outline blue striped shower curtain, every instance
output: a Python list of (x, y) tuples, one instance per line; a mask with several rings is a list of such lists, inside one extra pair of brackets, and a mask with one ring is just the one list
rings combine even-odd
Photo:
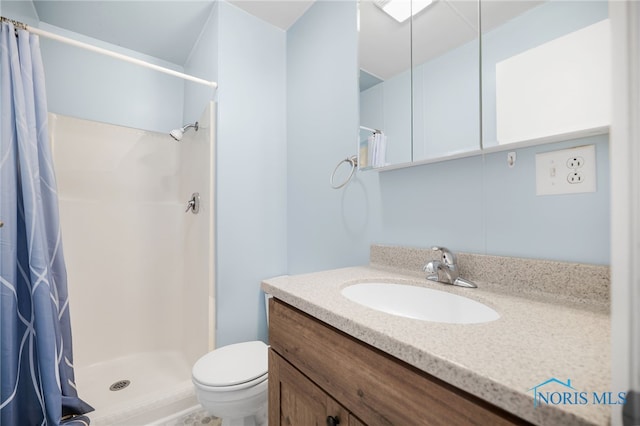
[(47, 127), (47, 110), (43, 71), (38, 37), (20, 29), (16, 30), (11, 22), (2, 22), (0, 68), (0, 219), (3, 223), (0, 232), (0, 426), (19, 426), (73, 424), (88, 424), (88, 419), (80, 414), (92, 411), (91, 407), (78, 398), (74, 382), (67, 284), (58, 214), (58, 201)]

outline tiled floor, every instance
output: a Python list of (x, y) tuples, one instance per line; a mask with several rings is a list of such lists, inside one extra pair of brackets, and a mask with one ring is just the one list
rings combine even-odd
[(203, 409), (196, 409), (196, 410), (183, 414), (179, 417), (171, 419), (161, 424), (160, 426), (221, 426), (221, 419), (215, 417), (209, 414)]
[[(209, 414), (200, 406), (195, 406), (174, 415), (153, 423), (149, 426), (221, 426), (223, 420)], [(268, 426), (267, 412), (266, 408), (256, 416), (256, 426)]]

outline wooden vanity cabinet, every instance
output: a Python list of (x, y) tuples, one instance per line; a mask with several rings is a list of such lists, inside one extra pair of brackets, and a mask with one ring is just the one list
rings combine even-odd
[[(278, 406), (278, 410), (270, 411), (269, 425), (300, 426), (304, 425), (315, 426), (333, 425), (346, 426), (364, 426), (343, 407), (274, 351), (270, 351), (269, 354), (270, 406)], [(276, 400), (272, 400), (272, 393)]]
[(484, 425), (527, 425), (527, 422), (476, 397), (460, 390), (389, 355), (341, 332), (277, 299), (270, 300), (269, 400), (269, 426), (322, 426), (336, 424), (343, 426)]

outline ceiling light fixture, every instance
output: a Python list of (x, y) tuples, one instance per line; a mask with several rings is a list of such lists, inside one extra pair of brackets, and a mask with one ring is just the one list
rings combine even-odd
[(432, 4), (434, 0), (374, 0), (374, 3), (386, 13), (397, 21), (401, 23), (407, 20), (409, 17), (414, 16), (427, 7)]

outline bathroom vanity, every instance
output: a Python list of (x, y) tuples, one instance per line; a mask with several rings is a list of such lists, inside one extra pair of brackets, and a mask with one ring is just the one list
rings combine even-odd
[(520, 425), (529, 423), (483, 401), (341, 332), (278, 300), (270, 301), (269, 408), (269, 425), (324, 425), (339, 424), (351, 426), (370, 425), (434, 425), (441, 424)]
[[(270, 425), (458, 425), (476, 424), (485, 425), (527, 424), (548, 425), (604, 425), (609, 423), (610, 406), (601, 403), (569, 404), (534, 403), (534, 393), (544, 391), (540, 386), (553, 377), (559, 382), (570, 380), (572, 389), (589, 394), (611, 392), (610, 375), (608, 294), (608, 268), (604, 266), (571, 264), (463, 254), (459, 256), (461, 272), (478, 283), (478, 289), (458, 288), (427, 282), (414, 263), (428, 261), (429, 251), (390, 252), (384, 247), (372, 247), (372, 265), (267, 279), (262, 284), (263, 290), (275, 296), (270, 303), (269, 402), (269, 421)], [(394, 282), (446, 291), (476, 300), (497, 310), (500, 319), (478, 324), (448, 324), (406, 318), (377, 311), (355, 303), (342, 295), (341, 290), (352, 284), (377, 281)], [(497, 273), (508, 281), (508, 288), (486, 281)], [(550, 392), (563, 392), (556, 382), (545, 385)], [(527, 281), (547, 278), (552, 281), (538, 286)], [(386, 265), (378, 263), (381, 254), (389, 259)], [(556, 287), (563, 289), (550, 296), (549, 292)], [(581, 292), (574, 298), (570, 297), (579, 287)]]

